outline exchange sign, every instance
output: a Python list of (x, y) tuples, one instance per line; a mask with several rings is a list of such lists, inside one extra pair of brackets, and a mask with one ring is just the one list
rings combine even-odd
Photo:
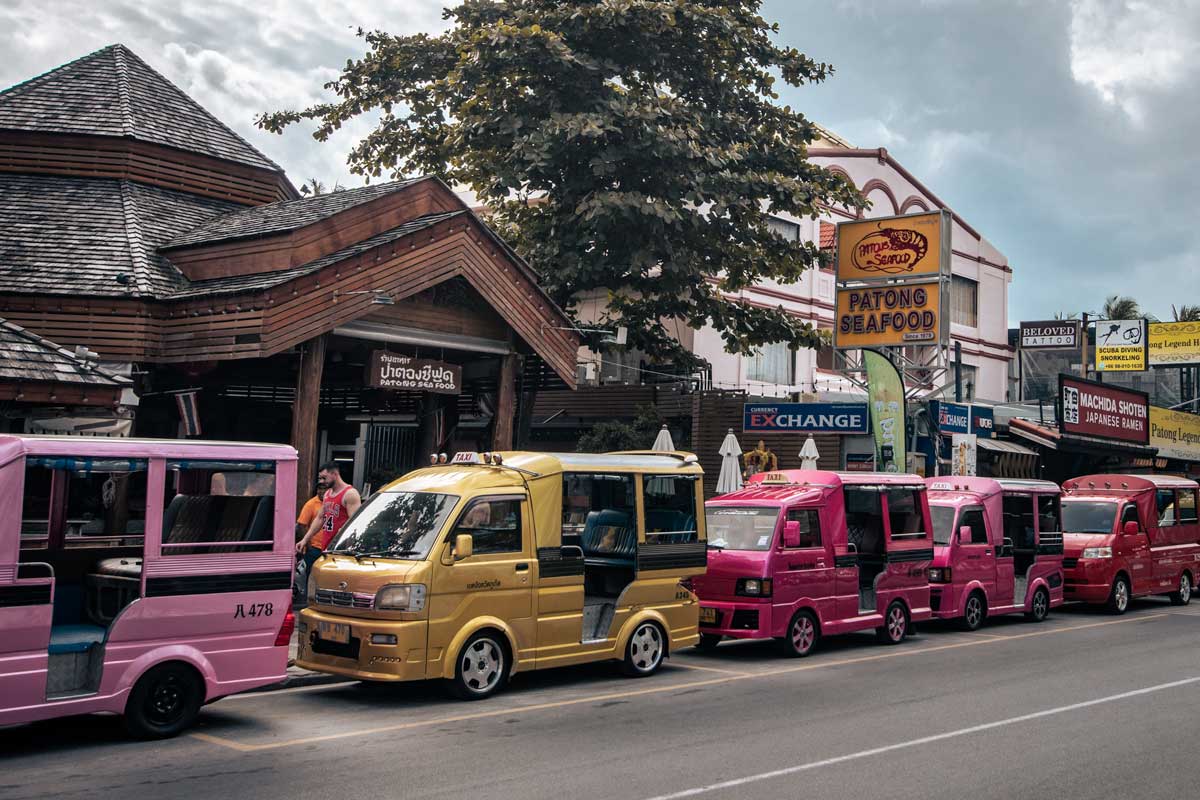
[(744, 432), (787, 432), (861, 434), (868, 433), (868, 403), (779, 403), (775, 404), (745, 404), (743, 427)]
[(1200, 322), (1175, 322), (1171, 323), (1150, 323), (1148, 336), (1149, 362), (1150, 366), (1183, 366), (1200, 365)]
[(835, 347), (844, 349), (912, 344), (936, 344), (942, 337), (941, 288), (938, 282), (921, 284), (908, 284), (839, 288), (837, 294), (837, 322), (834, 335)]
[(949, 212), (936, 211), (919, 214), (838, 223), (837, 234), (836, 277), (839, 282), (938, 276), (949, 269), (949, 240), (951, 220)]
[(1148, 394), (1141, 392), (1128, 390), (1060, 374), (1059, 381), (1059, 395), (1062, 408), (1059, 423), (1060, 431), (1065, 434), (1080, 435), (1145, 445), (1149, 443), (1150, 435)]
[(1020, 322), (1020, 347), (1025, 350), (1078, 350), (1080, 342), (1080, 324), (1078, 320), (1054, 320), (1050, 321)]
[(1122, 371), (1145, 371), (1147, 367), (1147, 341), (1145, 320), (1098, 320), (1096, 324), (1096, 370), (1109, 372)]

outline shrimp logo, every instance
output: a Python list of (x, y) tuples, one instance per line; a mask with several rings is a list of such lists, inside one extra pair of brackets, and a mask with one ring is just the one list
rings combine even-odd
[(911, 273), (928, 252), (928, 240), (926, 236), (914, 230), (889, 228), (885, 227), (864, 236), (852, 248), (852, 263), (859, 270), (866, 272), (878, 272), (890, 274)]

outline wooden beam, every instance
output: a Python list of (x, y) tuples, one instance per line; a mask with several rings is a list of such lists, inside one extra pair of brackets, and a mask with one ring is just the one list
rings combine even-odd
[(513, 450), (513, 441), (516, 389), (519, 355), (511, 353), (500, 357), (500, 364), (492, 441), (492, 450)]
[(297, 371), (295, 400), (293, 407), (291, 444), (298, 452), (297, 497), (293, 499), (298, 512), (303, 502), (308, 499), (307, 492), (313, 481), (317, 464), (317, 436), (320, 392), (327, 346), (327, 335), (321, 334), (300, 346), (300, 360)]

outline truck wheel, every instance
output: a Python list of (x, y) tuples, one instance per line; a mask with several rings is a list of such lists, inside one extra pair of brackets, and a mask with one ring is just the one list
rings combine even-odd
[(722, 635), (715, 634), (701, 633), (697, 648), (706, 651), (711, 651), (715, 649), (723, 639)]
[(1192, 582), (1191, 577), (1188, 572), (1183, 572), (1180, 577), (1178, 591), (1170, 594), (1171, 604), (1179, 606), (1187, 606), (1190, 602), (1192, 591)]
[(655, 622), (643, 622), (634, 631), (627, 644), (623, 667), (624, 674), (635, 677), (645, 677), (654, 673), (661, 665), (665, 654), (666, 646), (662, 631)]
[(787, 634), (778, 641), (781, 649), (785, 655), (792, 657), (805, 657), (813, 651), (819, 639), (819, 628), (817, 620), (811, 612), (801, 609), (792, 619), (787, 630)]
[(1043, 587), (1039, 587), (1034, 593), (1031, 604), (1031, 610), (1024, 614), (1028, 620), (1038, 623), (1045, 621), (1049, 613), (1050, 599), (1048, 592)]
[(167, 662), (151, 668), (139, 678), (129, 695), (124, 716), (125, 727), (134, 736), (144, 739), (161, 739), (175, 736), (192, 724), (204, 702), (205, 690), (203, 680), (192, 667), (180, 662)]
[(985, 616), (985, 602), (983, 594), (978, 591), (974, 591), (969, 594), (964, 605), (964, 612), (960, 622), (964, 630), (971, 631), (976, 631), (982, 626)]
[(1119, 575), (1114, 581), (1107, 604), (1107, 607), (1111, 613), (1118, 615), (1124, 614), (1128, 609), (1130, 601), (1130, 587), (1126, 577)]
[(908, 627), (908, 614), (903, 604), (899, 601), (893, 601), (888, 607), (884, 617), (884, 624), (876, 629), (876, 635), (878, 640), (886, 644), (895, 645), (900, 644), (906, 636)]
[(465, 700), (479, 700), (490, 696), (503, 686), (508, 674), (508, 653), (499, 635), (491, 631), (481, 631), (469, 638), (458, 655), (454, 678), (450, 681), (450, 690), (457, 698)]

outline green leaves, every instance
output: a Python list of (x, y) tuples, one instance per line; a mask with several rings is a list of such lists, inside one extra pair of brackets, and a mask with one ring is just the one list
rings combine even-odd
[(693, 327), (713, 324), (730, 349), (745, 352), (773, 340), (811, 347), (820, 338), (810, 326), (778, 309), (751, 307), (731, 296), (761, 280), (793, 283), (824, 257), (814, 245), (784, 240), (768, 228), (767, 212), (810, 218), (827, 205), (862, 205), (862, 200), (847, 182), (805, 160), (815, 128), (799, 113), (775, 104), (777, 80), (794, 85), (825, 80), (832, 68), (774, 43), (775, 27), (761, 18), (759, 0), (469, 0), (445, 11), (453, 26), (440, 36), (395, 36), (379, 31), (362, 33), (368, 51), (327, 87), (337, 99), (305, 110), (263, 114), (258, 124), (273, 131), (310, 119), (319, 140), (363, 113), (382, 112), (379, 123), (350, 153), (351, 170), (370, 177), (430, 173), (472, 188), (491, 208), (491, 222), (539, 272), (549, 293), (569, 311), (579, 293), (609, 292), (612, 323), (628, 326), (630, 344), (656, 357), (687, 361), (667, 329), (676, 319)]

